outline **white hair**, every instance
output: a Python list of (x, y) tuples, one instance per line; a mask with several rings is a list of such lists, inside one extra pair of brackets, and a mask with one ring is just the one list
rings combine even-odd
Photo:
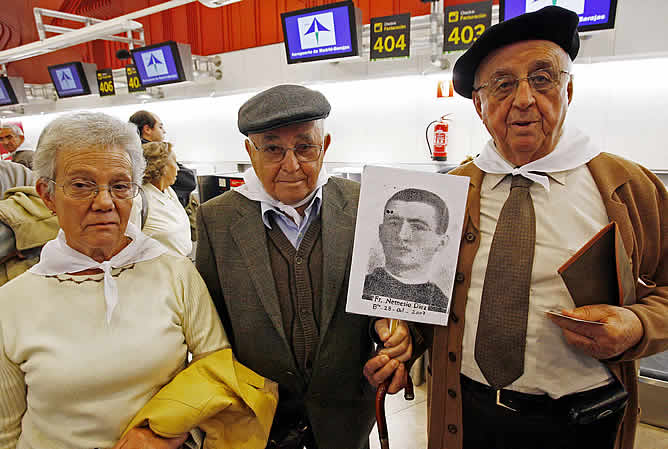
[(18, 125), (11, 123), (6, 123), (8, 124), (4, 124), (0, 125), (0, 129), (10, 129), (12, 133), (18, 136), (24, 136), (24, 133), (22, 129)]
[(145, 163), (140, 140), (134, 125), (102, 113), (84, 112), (79, 112), (61, 116), (49, 123), (42, 132), (39, 138), (33, 160), (33, 169), (39, 178), (55, 179), (57, 154), (61, 149), (73, 150), (106, 149), (114, 147), (123, 148), (129, 156), (132, 164), (132, 181), (140, 185), (145, 167)]

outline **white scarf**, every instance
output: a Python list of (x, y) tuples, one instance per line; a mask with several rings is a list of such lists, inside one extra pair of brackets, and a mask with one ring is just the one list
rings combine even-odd
[(245, 184), (233, 189), (250, 200), (265, 203), (278, 209), (293, 219), (295, 223), (299, 226), (303, 218), (296, 209), (301, 206), (310, 202), (320, 188), (328, 182), (329, 177), (324, 166), (322, 166), (318, 176), (314, 190), (302, 200), (295, 204), (288, 205), (270, 196), (266, 191), (257, 175), (252, 167), (246, 170), (243, 175)]
[(67, 244), (65, 235), (61, 228), (58, 234), (57, 238), (46, 243), (41, 251), (40, 262), (29, 269), (31, 273), (50, 276), (68, 273), (73, 273), (94, 268), (102, 269), (104, 273), (104, 291), (106, 307), (106, 322), (110, 323), (114, 309), (118, 303), (118, 289), (115, 280), (112, 275), (112, 268), (118, 268), (135, 263), (153, 259), (168, 251), (158, 242), (142, 233), (139, 228), (128, 222), (125, 235), (131, 238), (132, 242), (109, 260), (100, 263), (72, 248)]
[(479, 156), (477, 156), (473, 163), (486, 173), (521, 175), (541, 185), (549, 192), (549, 177), (531, 172), (543, 172), (548, 173), (568, 170), (576, 168), (588, 162), (599, 154), (600, 150), (589, 137), (576, 128), (564, 126), (562, 135), (553, 151), (540, 159), (518, 167), (514, 167), (499, 154), (492, 139), (487, 143)]

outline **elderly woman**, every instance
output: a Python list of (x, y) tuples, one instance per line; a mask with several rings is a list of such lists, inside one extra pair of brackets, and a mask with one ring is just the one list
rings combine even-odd
[[(151, 142), (143, 144), (143, 152), (146, 163), (142, 187), (145, 194), (144, 198), (148, 201), (148, 215), (141, 231), (155, 239), (167, 247), (171, 252), (185, 256), (189, 255), (192, 250), (191, 236), (189, 219), (175, 192), (170, 186), (175, 182), (178, 168), (172, 144), (167, 142)], [(138, 216), (143, 198), (138, 196), (133, 207), (131, 222), (136, 223), (140, 222)]]
[(188, 351), (196, 358), (230, 346), (205, 285), (189, 259), (168, 254), (163, 246), (142, 234), (128, 219), (145, 164), (135, 127), (100, 113), (79, 113), (59, 117), (47, 126), (40, 137), (34, 161), (38, 179), (36, 189), (47, 207), (57, 216), (61, 229), (58, 237), (45, 245), (39, 264), (0, 288), (0, 448), (108, 448), (115, 445), (126, 448), (180, 447), (189, 434), (170, 439), (159, 438), (147, 429), (135, 429), (118, 442), (125, 427), (150, 398), (184, 368)]

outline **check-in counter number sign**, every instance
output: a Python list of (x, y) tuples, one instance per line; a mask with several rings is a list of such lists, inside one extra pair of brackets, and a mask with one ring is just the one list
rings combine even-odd
[(112, 96), (116, 94), (115, 89), (113, 78), (113, 74), (111, 69), (101, 69), (96, 72), (99, 95), (103, 97), (106, 96)]
[(462, 50), (468, 49), (484, 32), (491, 25), (491, 16), (492, 2), (489, 1), (475, 3), (448, 7), (445, 8), (444, 45), (443, 52)]
[(377, 18), (371, 18), (371, 46), (370, 59), (373, 60), (389, 58), (406, 58), (410, 56), (410, 13)]

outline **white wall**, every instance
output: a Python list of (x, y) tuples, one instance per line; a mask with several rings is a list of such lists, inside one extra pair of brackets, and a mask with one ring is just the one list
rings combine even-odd
[[(476, 114), (470, 101), (459, 97), (436, 99), (436, 86), (439, 76), (433, 74), (425, 76), (415, 75), (353, 81), (314, 83), (309, 85), (322, 91), (332, 103), (332, 112), (326, 127), (333, 137), (333, 143), (325, 160), (355, 165), (366, 163), (428, 163), (429, 159), (424, 137), (426, 124), (443, 114), (453, 113), (450, 131), (449, 159), (456, 163), (469, 154), (477, 154), (488, 137)], [(637, 161), (652, 169), (668, 169), (668, 156), (665, 132), (668, 122), (668, 83), (662, 81), (668, 71), (668, 58), (629, 60), (575, 65), (575, 95), (569, 111), (569, 120), (597, 139), (603, 149)], [(137, 109), (146, 108), (159, 114), (167, 129), (167, 138), (174, 142), (180, 159), (196, 162), (248, 161), (242, 144), (243, 137), (236, 128), (237, 111), (240, 105), (256, 91), (238, 94), (221, 96), (106, 107), (105, 112), (126, 119)], [(29, 139), (35, 142), (42, 127), (57, 114), (25, 116), (23, 120)]]

